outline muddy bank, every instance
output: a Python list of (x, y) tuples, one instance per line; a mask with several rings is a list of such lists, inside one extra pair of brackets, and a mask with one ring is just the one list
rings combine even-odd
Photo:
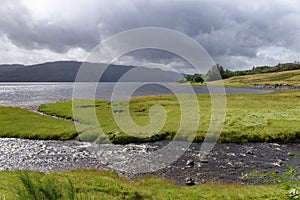
[[(190, 177), (197, 183), (213, 182), (228, 183), (233, 183), (254, 184), (253, 180), (245, 180), (242, 175), (246, 173), (250, 173), (254, 170), (258, 170), (261, 172), (276, 172), (280, 173), (286, 171), (285, 166), (288, 165), (294, 167), (299, 166), (300, 162), (300, 157), (293, 155), (300, 152), (300, 144), (293, 144), (281, 145), (273, 143), (257, 143), (235, 144), (230, 143), (228, 144), (217, 144), (214, 148), (212, 152), (207, 155), (206, 159), (202, 160), (198, 156), (200, 144), (192, 144), (188, 151), (179, 159), (170, 166), (168, 168), (160, 170), (153, 174), (157, 176), (175, 180), (177, 184), (185, 184), (186, 177)], [(187, 165), (193, 160), (193, 165)]]
[[(169, 163), (170, 159), (163, 156), (160, 157), (154, 153), (166, 147), (167, 142), (158, 142), (150, 144), (134, 145), (136, 144), (122, 145), (103, 144), (99, 145), (75, 141), (47, 141), (18, 139), (4, 138), (0, 138), (0, 170), (8, 170), (23, 169), (46, 172), (57, 171), (62, 171), (79, 168), (94, 169), (107, 169), (117, 171), (121, 174), (131, 178), (137, 175), (143, 177), (151, 174), (159, 177), (173, 180), (178, 184), (185, 185), (187, 176), (191, 178), (198, 183), (208, 182), (235, 183), (240, 183), (251, 184), (251, 182), (242, 179), (242, 174), (256, 170), (268, 172), (272, 171), (279, 172), (285, 172), (285, 165), (289, 165), (293, 167), (299, 166), (300, 160), (300, 156), (290, 156), (294, 153), (300, 153), (300, 144), (290, 144), (282, 145), (271, 143), (223, 144), (217, 144), (214, 148), (212, 152), (207, 152), (205, 156), (199, 157), (199, 151), (201, 144), (194, 143), (186, 150), (182, 156), (176, 157), (177, 150), (181, 150), (186, 146), (185, 142), (174, 142), (175, 145), (167, 148), (167, 152), (172, 150), (175, 162)], [(147, 173), (140, 169), (149, 169)]]

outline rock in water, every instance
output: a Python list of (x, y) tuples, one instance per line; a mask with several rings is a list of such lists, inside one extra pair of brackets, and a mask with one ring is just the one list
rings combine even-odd
[(190, 177), (187, 177), (186, 180), (186, 185), (189, 186), (195, 185), (195, 184), (194, 180)]

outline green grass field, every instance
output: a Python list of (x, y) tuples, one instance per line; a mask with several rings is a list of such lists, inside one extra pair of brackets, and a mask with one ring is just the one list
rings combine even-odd
[[(292, 71), (288, 71), (269, 73), (265, 73), (250, 75), (236, 76), (222, 80), (222, 82), (218, 81), (212, 81), (208, 83), (211, 85), (220, 85), (220, 83), (224, 83), (225, 87), (255, 87), (264, 85), (277, 86), (300, 86), (300, 70), (290, 70)], [(205, 86), (205, 82), (204, 84), (198, 83), (191, 83), (191, 85), (196, 86), (202, 87)], [(187, 84), (185, 83), (180, 83), (180, 85)]]
[(247, 87), (257, 85), (271, 85), (276, 86), (274, 85), (293, 86), (300, 86), (300, 70), (293, 70), (291, 71), (287, 71), (271, 73), (257, 74), (253, 75), (239, 76), (233, 77), (226, 79), (223, 80), (225, 85), (228, 87)]
[[(235, 94), (227, 95), (227, 106), (225, 124), (218, 142), (300, 142), (300, 91), (284, 91), (286, 92), (263, 94)], [(130, 115), (137, 124), (143, 126), (150, 123), (149, 112), (149, 108), (153, 105), (158, 104), (163, 106), (167, 114), (167, 120), (161, 131), (157, 134), (150, 133), (140, 138), (129, 135), (121, 131), (115, 122), (112, 113), (111, 104), (103, 101), (96, 101), (95, 105), (90, 101), (80, 101), (81, 106), (80, 108), (83, 113), (88, 113), (92, 108), (96, 110), (99, 123), (104, 132), (104, 135), (99, 133), (93, 124), (96, 123), (87, 115), (75, 117), (72, 116), (72, 102), (65, 102), (45, 105), (41, 105), (39, 109), (40, 111), (48, 114), (79, 121), (84, 126), (81, 126), (81, 138), (86, 141), (103, 141), (108, 138), (115, 143), (144, 142), (165, 139), (171, 139), (176, 133), (180, 124), (180, 118), (181, 114), (178, 102), (174, 96), (169, 95), (167, 96), (157, 96), (137, 98), (132, 99), (130, 103)], [(201, 117), (200, 124), (194, 141), (198, 142), (203, 140), (207, 131), (210, 121), (210, 99), (209, 95), (198, 95)], [(182, 139), (192, 139), (188, 131), (183, 130)], [(116, 103), (122, 105), (122, 101)]]
[[(177, 132), (180, 124), (181, 111), (176, 97), (171, 95), (165, 96), (155, 96), (149, 97), (133, 98), (130, 103), (130, 114), (134, 121), (140, 126), (144, 126), (150, 123), (149, 110), (151, 106), (158, 104), (163, 106), (166, 111), (167, 117), (166, 122), (162, 129), (157, 133), (150, 132), (139, 137), (135, 137), (137, 133), (125, 133), (120, 130), (113, 117), (111, 104), (103, 101), (96, 101), (95, 105), (90, 101), (81, 101), (81, 109), (83, 113), (96, 109), (97, 118), (105, 134), (100, 134), (93, 120), (89, 115), (73, 117), (72, 112), (72, 102), (66, 102), (43, 105), (40, 106), (39, 110), (47, 114), (64, 118), (77, 120), (81, 125), (77, 131), (73, 122), (67, 120), (57, 119), (47, 116), (43, 116), (20, 108), (0, 107), (0, 137), (11, 137), (35, 139), (54, 139), (61, 140), (74, 139), (80, 132), (80, 138), (85, 141), (96, 141), (100, 142), (109, 140), (115, 143), (144, 142), (154, 141), (166, 139), (172, 139)], [(260, 94), (227, 95), (227, 104), (225, 124), (218, 142), (300, 142), (300, 91), (293, 91), (286, 91), (278, 93)], [(198, 142), (203, 140), (207, 131), (210, 121), (210, 99), (209, 95), (197, 95), (200, 107), (200, 124), (195, 139), (190, 134), (189, 130), (181, 130), (181, 139), (186, 139)], [(121, 109), (124, 102), (116, 102)]]
[[(27, 174), (23, 172), (14, 172), (4, 171), (0, 172), (0, 199), (28, 199), (42, 199), (42, 194), (48, 195), (48, 199), (97, 199), (101, 200), (110, 199), (126, 199), (130, 200), (147, 199), (182, 199), (186, 200), (205, 199), (264, 199), (287, 199), (287, 191), (278, 187), (277, 185), (252, 186), (234, 185), (224, 185), (211, 183), (192, 186), (175, 186), (172, 182), (156, 178), (150, 177), (143, 179), (137, 179), (133, 182), (119, 176), (115, 173), (106, 171), (86, 170), (75, 170), (68, 172), (58, 172), (46, 174), (35, 172), (28, 172), (28, 179), (22, 184), (20, 177)], [(29, 195), (28, 190), (31, 194), (35, 194), (38, 198)]]
[(9, 107), (0, 107), (0, 137), (28, 138), (29, 139), (44, 139), (65, 140), (74, 138), (77, 136), (77, 132), (75, 128), (73, 123), (65, 120), (54, 119), (53, 117), (47, 116), (42, 116), (36, 113), (31, 112), (25, 109)]

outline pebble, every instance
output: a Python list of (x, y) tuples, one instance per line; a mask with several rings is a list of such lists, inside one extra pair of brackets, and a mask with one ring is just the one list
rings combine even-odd
[(252, 149), (248, 149), (246, 152), (246, 154), (252, 154), (250, 155), (254, 154), (253, 150)]
[(202, 163), (208, 163), (207, 155), (208, 157), (209, 153), (207, 152), (201, 152), (200, 154), (199, 161)]
[(277, 162), (271, 164), (278, 167), (281, 167), (283, 163), (284, 162), (280, 159), (278, 159)]
[(205, 158), (205, 157), (201, 157), (203, 158), (200, 158), (200, 162), (203, 163), (208, 163), (208, 159)]
[(278, 159), (277, 162), (280, 166), (281, 165), (283, 164), (283, 161), (280, 159)]
[(290, 152), (288, 152), (287, 155), (290, 156), (295, 156), (297, 154)]
[(226, 155), (235, 157), (237, 155), (234, 153), (229, 153)]
[(194, 161), (192, 160), (188, 160), (186, 163), (186, 165), (191, 167), (194, 166)]

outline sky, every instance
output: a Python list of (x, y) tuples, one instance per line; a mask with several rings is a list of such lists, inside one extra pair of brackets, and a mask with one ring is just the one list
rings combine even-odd
[[(108, 0), (0, 0), (0, 64), (33, 64), (59, 60), (73, 60), (84, 61), (91, 50), (104, 40), (117, 33), (134, 28), (147, 27), (162, 27), (172, 29), (184, 33), (202, 45), (215, 62), (229, 69), (236, 70), (247, 69), (256, 66), (267, 65), (271, 66), (279, 63), (300, 61), (300, 0), (254, 0), (250, 1), (232, 0), (113, 0)], [(120, 64), (137, 65), (163, 65), (167, 67), (174, 66), (185, 68), (184, 62), (177, 56), (154, 50), (147, 50), (131, 53), (119, 59)]]

